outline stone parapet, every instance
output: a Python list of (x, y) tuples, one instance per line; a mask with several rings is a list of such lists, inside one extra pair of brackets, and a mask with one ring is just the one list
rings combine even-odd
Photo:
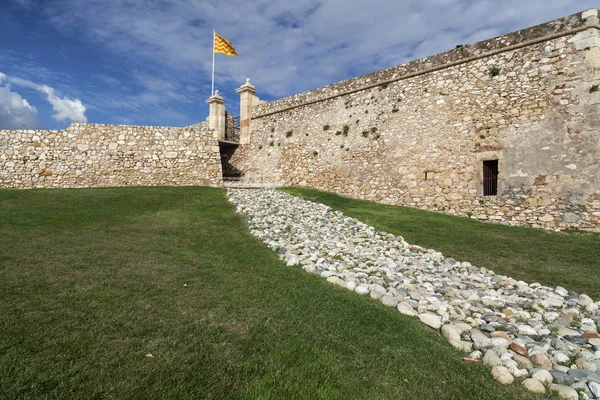
[(600, 29), (597, 22), (597, 10), (593, 9), (491, 39), (472, 44), (466, 44), (455, 49), (418, 60), (336, 83), (288, 97), (259, 105), (253, 108), (253, 118), (258, 118), (274, 113), (288, 110), (315, 102), (322, 101), (378, 86), (388, 84), (401, 79), (408, 79), (416, 75), (428, 73), (464, 63), (472, 62), (478, 58), (488, 57), (501, 52), (508, 51), (580, 32), (589, 28)]

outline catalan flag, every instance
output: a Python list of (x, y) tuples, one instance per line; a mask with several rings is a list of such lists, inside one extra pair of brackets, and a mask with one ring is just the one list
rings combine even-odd
[(222, 53), (229, 56), (239, 56), (236, 52), (234, 47), (232, 46), (231, 42), (225, 39), (215, 32), (214, 35), (214, 53)]

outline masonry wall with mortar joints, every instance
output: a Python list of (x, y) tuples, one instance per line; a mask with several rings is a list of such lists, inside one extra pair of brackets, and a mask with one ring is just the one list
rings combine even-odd
[(0, 131), (0, 188), (61, 188), (115, 186), (196, 185), (222, 186), (221, 163), (216, 133), (207, 129), (206, 122), (183, 128), (86, 124), (72, 124), (65, 130), (20, 130)]
[[(239, 148), (230, 162), (243, 172), (247, 183), (272, 183), (313, 187), (353, 197), (468, 216), (481, 220), (536, 227), (598, 229), (600, 225), (600, 134), (600, 92), (590, 93), (589, 89), (600, 81), (600, 75), (594, 63), (597, 49), (592, 39), (599, 31), (586, 20), (579, 14), (411, 63), (258, 106), (253, 109), (251, 144)], [(483, 197), (482, 163), (490, 159), (498, 159), (500, 168), (498, 196)], [(359, 88), (393, 77), (393, 81), (363, 90)], [(467, 54), (467, 62), (454, 63)], [(490, 72), (495, 68), (501, 71), (495, 76)], [(582, 47), (582, 39), (592, 45)], [(491, 48), (492, 55), (483, 54)]]

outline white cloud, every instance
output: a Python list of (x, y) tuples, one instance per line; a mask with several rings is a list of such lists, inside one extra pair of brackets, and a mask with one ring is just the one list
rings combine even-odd
[(71, 120), (73, 122), (87, 122), (87, 117), (85, 116), (86, 108), (79, 99), (72, 99), (65, 97), (61, 98), (56, 95), (54, 89), (46, 85), (42, 85), (37, 89), (39, 90), (47, 95), (48, 102), (52, 105), (53, 109), (56, 113), (51, 117), (57, 121)]
[[(112, 52), (106, 59), (113, 76), (94, 76), (105, 84), (85, 92), (85, 100), (98, 109), (126, 110), (128, 117), (138, 112), (145, 124), (163, 108), (179, 112), (192, 102), (205, 107), (203, 100), (209, 96), (212, 53), (212, 28), (233, 43), (241, 57), (216, 56), (216, 86), (225, 97), (229, 109), (235, 110), (238, 98), (233, 89), (250, 77), (258, 89), (258, 96), (267, 99), (289, 95), (452, 49), (457, 45), (470, 43), (531, 26), (597, 6), (597, 0), (506, 0), (500, 3), (490, 0), (361, 0), (296, 0), (292, 1), (248, 0), (207, 1), (203, 0), (179, 0), (175, 2), (160, 0), (59, 0), (34, 3), (31, 9), (62, 32)], [(59, 88), (68, 93), (77, 93), (86, 82), (64, 87), (70, 77), (50, 78), (43, 67), (28, 66), (26, 60), (18, 59), (19, 75)], [(71, 112), (81, 107), (71, 103)], [(197, 113), (187, 118), (201, 119)], [(190, 90), (190, 84), (199, 91)]]
[(87, 118), (85, 114), (86, 108), (79, 99), (71, 99), (67, 97), (62, 97), (57, 96), (54, 89), (47, 85), (41, 85), (29, 80), (16, 77), (8, 77), (8, 82), (14, 85), (31, 89), (34, 89), (46, 95), (47, 100), (52, 106), (55, 113), (52, 118), (60, 122), (67, 120), (74, 122), (87, 122)]
[(38, 129), (43, 127), (39, 121), (37, 116), (38, 112), (36, 108), (30, 105), (26, 99), (22, 98), (20, 94), (12, 91), (10, 85), (7, 81), (5, 74), (0, 73), (0, 130), (5, 129)]
[[(484, 39), (481, 33), (500, 34), (524, 28), (583, 10), (594, 5), (595, 0), (529, 0), (507, 0), (500, 3), (490, 0), (411, 0), (401, 1), (379, 0), (301, 0), (275, 2), (268, 0), (213, 2), (189, 0), (166, 3), (160, 0), (107, 0), (100, 2), (75, 0), (45, 3), (44, 12), (51, 22), (68, 32), (82, 32), (91, 40), (102, 43), (117, 54), (127, 54), (129, 61), (138, 65), (148, 62), (164, 78), (176, 83), (177, 88), (209, 79), (212, 59), (212, 27), (233, 43), (241, 57), (234, 58), (217, 55), (217, 84), (242, 84), (248, 75), (261, 91), (276, 96), (286, 95), (454, 48), (458, 44), (465, 44), (475, 39)], [(168, 84), (162, 84), (170, 97), (174, 97)], [(161, 83), (147, 80), (150, 87)]]

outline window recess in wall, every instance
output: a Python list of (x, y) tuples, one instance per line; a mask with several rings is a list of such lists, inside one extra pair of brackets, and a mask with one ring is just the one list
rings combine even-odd
[(493, 196), (497, 195), (498, 181), (498, 160), (483, 160), (483, 196)]

